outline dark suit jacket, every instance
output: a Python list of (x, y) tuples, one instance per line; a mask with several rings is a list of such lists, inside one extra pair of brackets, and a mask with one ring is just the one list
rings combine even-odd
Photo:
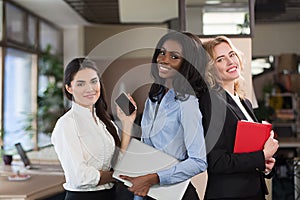
[[(237, 124), (238, 120), (246, 119), (246, 118), (233, 99), (224, 90), (223, 92), (209, 91), (200, 98), (199, 99), (200, 110), (201, 110), (203, 117), (203, 123), (207, 150), (208, 170), (208, 181), (205, 195), (205, 199), (210, 199), (235, 198), (239, 199), (252, 197), (258, 195), (259, 192), (267, 194), (267, 190), (264, 178), (264, 174), (262, 172), (265, 168), (265, 161), (263, 151), (260, 151), (248, 153), (234, 154), (233, 151)], [(257, 120), (253, 112), (251, 103), (247, 100), (242, 100), (243, 105), (253, 119), (257, 122)]]

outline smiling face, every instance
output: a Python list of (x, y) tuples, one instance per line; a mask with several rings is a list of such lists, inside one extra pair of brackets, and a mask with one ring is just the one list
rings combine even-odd
[(173, 80), (173, 79), (177, 72), (180, 68), (183, 60), (182, 49), (181, 45), (177, 42), (173, 40), (169, 40), (165, 41), (160, 50), (159, 54), (157, 58), (158, 67), (159, 75), (162, 78), (169, 80)]
[(66, 89), (73, 97), (75, 102), (80, 105), (87, 108), (92, 109), (94, 105), (100, 96), (100, 88), (101, 90), (100, 81), (96, 71), (92, 69), (88, 68), (86, 68), (77, 72), (71, 82), (71, 86), (65, 85)]
[(217, 69), (219, 77), (223, 82), (225, 85), (230, 83), (234, 84), (234, 82), (240, 75), (240, 62), (238, 57), (235, 51), (231, 48), (229, 44), (225, 42), (223, 42), (214, 47), (214, 64)]

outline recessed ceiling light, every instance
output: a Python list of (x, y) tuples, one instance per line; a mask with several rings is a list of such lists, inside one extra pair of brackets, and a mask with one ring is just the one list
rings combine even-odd
[(207, 4), (219, 4), (222, 2), (219, 0), (207, 0), (206, 3)]

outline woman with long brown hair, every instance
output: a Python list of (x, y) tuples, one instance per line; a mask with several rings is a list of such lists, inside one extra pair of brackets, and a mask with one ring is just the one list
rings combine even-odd
[[(105, 92), (96, 63), (89, 59), (85, 58), (74, 58), (66, 67), (64, 75), (64, 92), (66, 97), (72, 102), (72, 106), (69, 111), (62, 116), (57, 122), (52, 134), (52, 142), (65, 174), (66, 181), (63, 185), (66, 191), (66, 195), (65, 200), (90, 199), (114, 199), (115, 194), (114, 181), (111, 168), (113, 159), (118, 155), (118, 149), (123, 147), (126, 143), (121, 143), (116, 126), (111, 120), (107, 110), (107, 105), (105, 97)], [(130, 135), (122, 133), (122, 140)], [(134, 112), (131, 117), (135, 118), (136, 112)]]

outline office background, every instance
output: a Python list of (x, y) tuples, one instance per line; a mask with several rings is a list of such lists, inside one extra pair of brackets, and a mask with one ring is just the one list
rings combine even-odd
[[(0, 17), (1, 49), (1, 88), (1, 136), (4, 140), (6, 154), (15, 154), (12, 143), (23, 142), (26, 150), (37, 150), (41, 147), (50, 145), (49, 135), (52, 127), (44, 127), (46, 116), (42, 113), (57, 113), (52, 117), (57, 117), (68, 104), (61, 98), (55, 99), (54, 102), (62, 101), (64, 105), (51, 104), (53, 109), (42, 110), (41, 99), (56, 94), (52, 86), (61, 87), (60, 83), (61, 77), (43, 72), (49, 63), (56, 63), (58, 70), (74, 57), (92, 55), (96, 52), (98, 45), (124, 31), (133, 31), (133, 38), (116, 45), (125, 46), (132, 46), (133, 41), (142, 41), (146, 38), (154, 44), (163, 33), (165, 28), (182, 29), (182, 15), (185, 15), (184, 29), (197, 34), (204, 40), (215, 34), (225, 34), (230, 36), (236, 45), (244, 51), (248, 68), (245, 73), (247, 95), (255, 105), (265, 98), (265, 92), (266, 82), (274, 85), (277, 81), (290, 90), (284, 92), (291, 93), (293, 104), (292, 110), (293, 118), (288, 123), (288, 129), (291, 125), (293, 133), (287, 137), (297, 137), (299, 132), (298, 99), (299, 89), (295, 86), (300, 85), (299, 74), (299, 62), (300, 48), (299, 44), (300, 26), (300, 2), (296, 0), (269, 0), (243, 1), (225, 0), (218, 2), (214, 1), (180, 0), (166, 0), (162, 2), (158, 0), (104, 1), (97, 1), (45, 0), (41, 1), (33, 0), (0, 0), (1, 13)], [(138, 86), (119, 83), (123, 74), (128, 72), (134, 66), (141, 66), (148, 63), (152, 53), (151, 48), (129, 52), (114, 59), (110, 67), (104, 72), (103, 77), (110, 92), (108, 97), (112, 100), (116, 88), (134, 93), (142, 110), (143, 103), (148, 84)], [(244, 13), (246, 4), (248, 10), (254, 9), (256, 12), (252, 16), (253, 28), (245, 34), (240, 34), (240, 29), (235, 32), (205, 33), (206, 29), (202, 26), (204, 9), (209, 14), (215, 6), (218, 11), (231, 13), (239, 11)], [(266, 69), (262, 68), (255, 72), (251, 62), (255, 59), (261, 59), (265, 61), (259, 66), (266, 66)], [(146, 73), (145, 77), (136, 75), (143, 81), (151, 83), (151, 78), (147, 76), (149, 72), (144, 68), (134, 73)], [(288, 60), (289, 66), (285, 66), (279, 71), (280, 58)], [(101, 63), (105, 63), (112, 58), (102, 52), (103, 57)], [(102, 9), (98, 12), (80, 10), (80, 6), (89, 9)], [(144, 29), (143, 36), (137, 31), (132, 30), (137, 28)], [(154, 34), (149, 31), (154, 27), (160, 30)], [(218, 17), (213, 20), (219, 22), (222, 18)], [(295, 152), (293, 148), (285, 154)], [(291, 157), (297, 157), (297, 150)], [(281, 172), (280, 176), (288, 176)], [(293, 71), (289, 68), (292, 64)], [(284, 72), (284, 67), (289, 69)], [(89, 15), (94, 12), (94, 16)]]

